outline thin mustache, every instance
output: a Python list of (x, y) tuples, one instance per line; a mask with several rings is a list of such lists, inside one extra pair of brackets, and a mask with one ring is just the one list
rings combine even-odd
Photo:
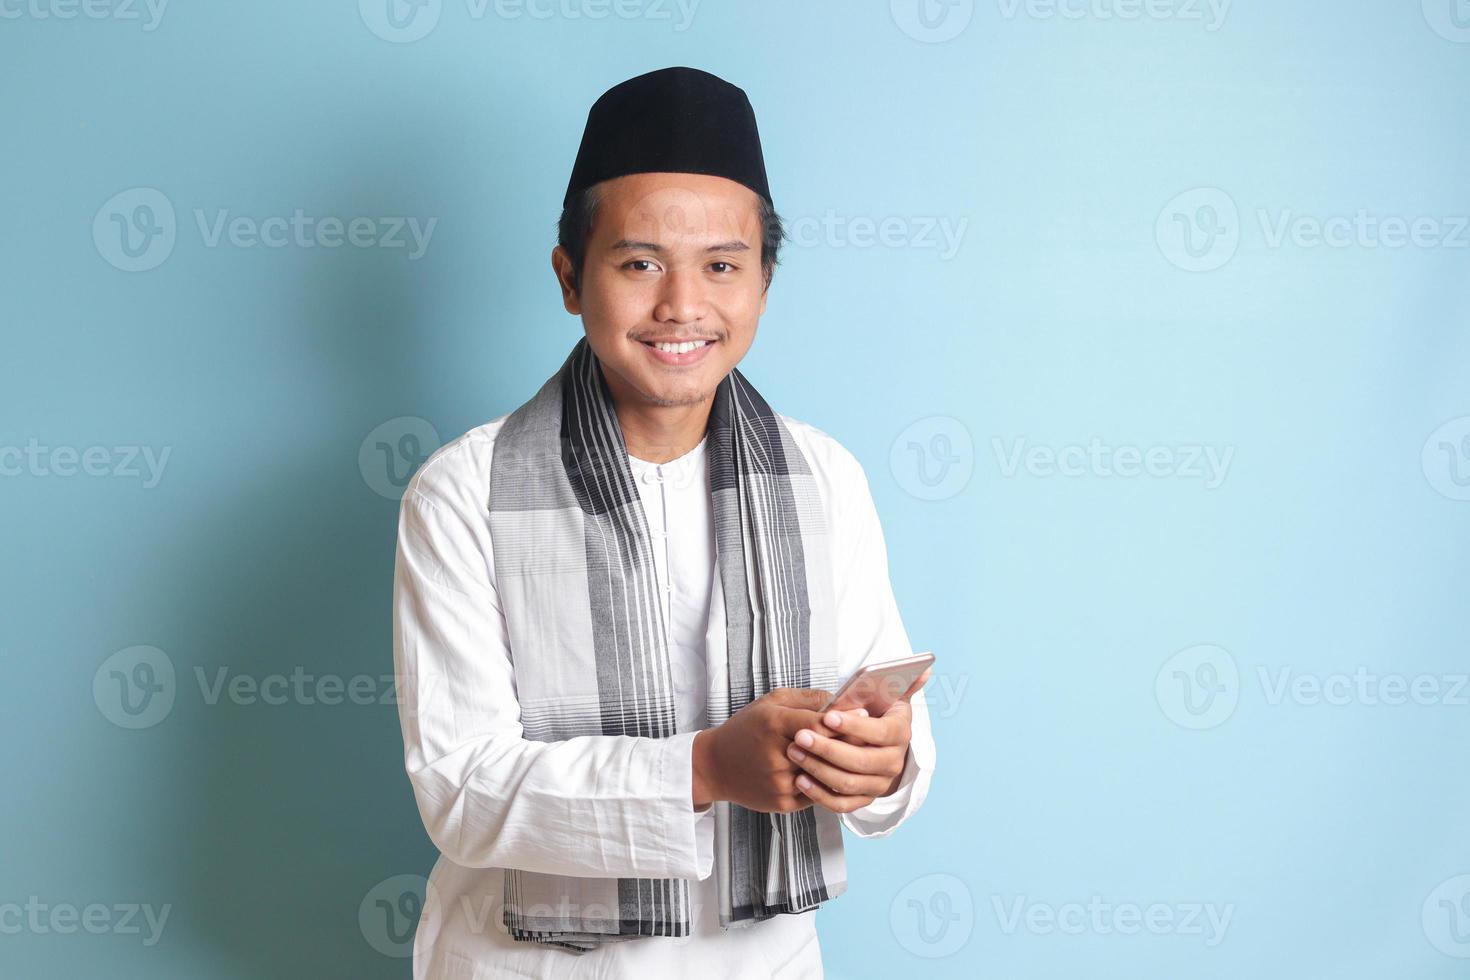
[[(692, 336), (679, 338), (672, 340), (662, 341), (660, 342), (681, 343), (700, 341), (708, 341), (713, 342), (719, 339), (716, 337)], [(654, 338), (639, 338), (639, 342), (644, 343), (656, 342)]]

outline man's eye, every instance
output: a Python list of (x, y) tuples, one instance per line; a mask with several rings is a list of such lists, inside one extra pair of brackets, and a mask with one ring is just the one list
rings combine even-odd
[(733, 273), (735, 267), (730, 263), (722, 261), (717, 261), (712, 263), (712, 267), (721, 266), (726, 267), (723, 269), (715, 269), (716, 272), (727, 271), (732, 271)]
[[(639, 265), (646, 266), (652, 266), (651, 260), (631, 260), (623, 267), (628, 268)], [(639, 268), (638, 269), (634, 269), (634, 271), (648, 271), (647, 269)]]

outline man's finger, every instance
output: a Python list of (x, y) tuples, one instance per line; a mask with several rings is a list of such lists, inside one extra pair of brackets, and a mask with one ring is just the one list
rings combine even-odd
[(797, 731), (808, 728), (830, 737), (838, 737), (841, 733), (827, 724), (825, 719), (829, 716), (835, 714), (845, 717), (859, 718), (854, 709), (844, 709), (840, 711), (831, 711), (824, 713), (819, 711), (793, 707), (782, 709), (779, 715), (778, 731), (789, 739), (794, 737)]
[(887, 745), (898, 744), (900, 733), (911, 724), (912, 710), (910, 702), (901, 700), (893, 703), (881, 717), (862, 717), (849, 713), (841, 713), (840, 717), (833, 717), (834, 712), (828, 712), (820, 716), (827, 727), (843, 735), (848, 735), (872, 745)]
[(798, 776), (796, 787), (798, 792), (805, 795), (821, 806), (838, 813), (846, 813), (872, 803), (874, 798), (866, 796), (845, 796), (834, 793), (809, 776)]
[[(814, 754), (807, 754), (797, 764), (808, 777), (817, 780), (820, 785), (836, 793), (846, 795), (865, 795), (874, 796), (887, 791), (897, 773), (858, 771), (831, 763)], [(880, 750), (868, 749), (872, 753)]]
[[(845, 772), (858, 775), (870, 775), (883, 776), (885, 785), (899, 772), (886, 770), (898, 751), (896, 746), (856, 746), (839, 738), (825, 737), (817, 733), (810, 745), (804, 746), (794, 741), (787, 752), (802, 767), (810, 769), (807, 762), (815, 758)], [(817, 777), (825, 780), (825, 772), (813, 772)], [(826, 785), (833, 786), (832, 782), (828, 780)], [(794, 757), (801, 752), (802, 758)]]

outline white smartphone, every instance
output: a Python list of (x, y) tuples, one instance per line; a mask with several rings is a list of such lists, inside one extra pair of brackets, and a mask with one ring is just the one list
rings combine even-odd
[(922, 652), (911, 656), (864, 666), (854, 673), (821, 710), (837, 709), (842, 710), (863, 707), (874, 717), (881, 716), (896, 701), (916, 690), (918, 678), (933, 664), (935, 658), (933, 652)]

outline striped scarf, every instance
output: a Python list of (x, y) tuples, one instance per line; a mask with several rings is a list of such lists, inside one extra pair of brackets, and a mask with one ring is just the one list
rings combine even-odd
[[(677, 732), (670, 656), (648, 528), (609, 388), (585, 336), (535, 396), (507, 417), (493, 447), (488, 515), (499, 595), (507, 622), (525, 738), (550, 742), (585, 735), (665, 738)], [(711, 728), (775, 687), (835, 689), (837, 669), (828, 531), (810, 466), (784, 424), (738, 370), (732, 369), (716, 390), (706, 435), (717, 554), (708, 633), (707, 716)], [(846, 891), (846, 873), (838, 815), (817, 805), (794, 813), (762, 813), (725, 801), (715, 802), (715, 863), (721, 928), (743, 927), (778, 914), (806, 911)], [(591, 878), (505, 869), (504, 921), (510, 936), (583, 952), (609, 941), (692, 934), (688, 878)]]

